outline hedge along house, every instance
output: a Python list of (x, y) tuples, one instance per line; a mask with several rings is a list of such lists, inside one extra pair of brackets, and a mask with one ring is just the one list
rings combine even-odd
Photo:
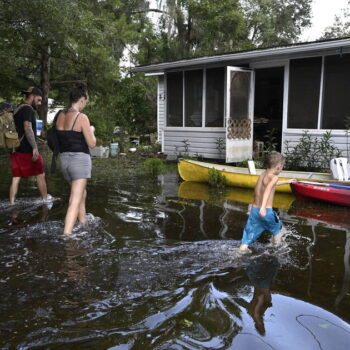
[(331, 130), (333, 143), (347, 155), (347, 143), (345, 118), (350, 115), (350, 38), (315, 42), (211, 56), (135, 67), (133, 71), (158, 76), (158, 139), (162, 146), (162, 151), (168, 154), (186, 153), (216, 159), (222, 158), (231, 163), (252, 158), (254, 141), (266, 142), (266, 134), (274, 130), (277, 141), (277, 149), (283, 152), (287, 141), (290, 146), (295, 146), (306, 129), (312, 136), (321, 137), (326, 130)]

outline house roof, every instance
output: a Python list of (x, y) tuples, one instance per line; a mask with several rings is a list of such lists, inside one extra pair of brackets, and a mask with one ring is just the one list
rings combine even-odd
[(165, 72), (163, 71), (179, 68), (183, 68), (193, 66), (215, 64), (236, 61), (245, 61), (256, 59), (275, 58), (282, 57), (287, 55), (303, 53), (305, 54), (325, 50), (336, 49), (340, 49), (344, 47), (350, 47), (350, 37), (345, 38), (319, 41), (293, 44), (284, 46), (273, 47), (261, 49), (248, 50), (202, 57), (190, 59), (184, 59), (176, 61), (171, 61), (134, 67), (130, 70), (134, 72), (155, 73), (154, 74)]

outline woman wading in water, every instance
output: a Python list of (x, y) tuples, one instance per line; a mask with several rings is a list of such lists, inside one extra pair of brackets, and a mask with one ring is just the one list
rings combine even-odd
[(64, 234), (71, 234), (77, 218), (81, 224), (86, 223), (86, 212), (85, 203), (87, 194), (86, 189), (87, 179), (91, 178), (91, 158), (89, 148), (95, 147), (96, 143), (96, 139), (94, 135), (94, 127), (90, 125), (89, 119), (85, 114), (81, 113), (88, 101), (88, 94), (84, 85), (80, 84), (74, 87), (70, 92), (69, 96), (70, 102), (69, 108), (60, 112), (57, 118), (56, 123), (57, 135), (59, 143), (60, 158), (61, 170), (64, 177), (71, 185), (71, 190), (68, 209), (65, 219)]

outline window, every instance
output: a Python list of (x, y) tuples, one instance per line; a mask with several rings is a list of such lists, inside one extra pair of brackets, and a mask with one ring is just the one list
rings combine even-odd
[(250, 87), (250, 80), (251, 74), (246, 72), (235, 71), (231, 71), (230, 74), (231, 85), (230, 94), (230, 113), (229, 118), (236, 120), (243, 120), (249, 118), (249, 109)]
[(320, 90), (321, 68), (322, 60), (321, 56), (315, 58), (299, 59), (291, 60), (290, 63), (289, 101), (288, 112), (288, 128), (313, 129), (317, 129), (318, 123), (319, 98)]
[(183, 126), (183, 72), (177, 72), (175, 73), (168, 73), (167, 76), (167, 126)]
[(202, 107), (203, 85), (203, 70), (194, 70), (192, 71), (186, 71), (185, 74), (185, 126), (190, 127), (202, 127)]
[[(200, 69), (181, 72), (166, 73), (167, 91), (167, 121), (166, 125), (170, 127), (224, 127), (224, 107), (225, 85), (225, 67), (220, 68)], [(203, 126), (203, 98), (205, 98), (205, 123)], [(206, 89), (204, 89), (204, 83), (203, 72), (206, 77)]]
[(343, 54), (345, 55), (329, 56), (325, 57), (324, 76), (324, 94), (323, 105), (322, 122), (321, 127), (324, 129), (346, 129), (344, 122), (346, 117), (350, 115), (350, 100), (349, 96), (350, 90), (350, 54)]
[(225, 76), (225, 72), (224, 68), (216, 68), (212, 69), (206, 69), (206, 96), (205, 100), (206, 106), (206, 110), (205, 127), (223, 127), (224, 123), (224, 96)]

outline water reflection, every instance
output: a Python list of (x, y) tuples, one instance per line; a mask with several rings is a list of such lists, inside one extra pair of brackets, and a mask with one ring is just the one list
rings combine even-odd
[[(84, 349), (150, 349), (154, 350), (203, 349), (279, 349), (287, 350), (304, 349), (347, 349), (350, 340), (349, 253), (349, 229), (342, 220), (341, 213), (335, 222), (325, 222), (326, 214), (302, 217), (309, 209), (288, 196), (279, 202), (280, 214), (285, 225), (285, 241), (277, 248), (269, 244), (267, 236), (255, 244), (253, 254), (243, 257), (236, 253), (253, 191), (238, 190), (219, 193), (205, 186), (179, 185), (176, 173), (160, 177), (159, 183), (130, 176), (124, 177), (118, 173), (92, 182), (89, 191), (93, 199), (88, 203), (89, 225), (77, 227), (71, 238), (61, 236), (65, 208), (62, 203), (56, 203), (48, 212), (43, 207), (30, 207), (28, 202), (13, 213), (0, 201), (0, 324), (1, 330), (0, 347), (6, 349)], [(317, 209), (338, 215), (336, 211), (321, 206)]]
[[(190, 199), (205, 200), (211, 203), (215, 204), (222, 200), (228, 200), (236, 202), (249, 204), (253, 202), (254, 196), (254, 192), (249, 189), (240, 188), (236, 187), (227, 187), (223, 190), (219, 191), (210, 187), (206, 184), (187, 181), (183, 181), (179, 186), (178, 197), (183, 198)], [(287, 193), (282, 193), (276, 192), (274, 199), (274, 207), (281, 209), (288, 209), (295, 200), (294, 195)]]
[(265, 335), (265, 329), (263, 317), (267, 308), (272, 306), (271, 289), (271, 285), (279, 267), (278, 259), (274, 256), (264, 256), (257, 259), (254, 259), (246, 268), (247, 275), (254, 288), (253, 298), (248, 305), (248, 312), (254, 320), (255, 326), (260, 335)]

